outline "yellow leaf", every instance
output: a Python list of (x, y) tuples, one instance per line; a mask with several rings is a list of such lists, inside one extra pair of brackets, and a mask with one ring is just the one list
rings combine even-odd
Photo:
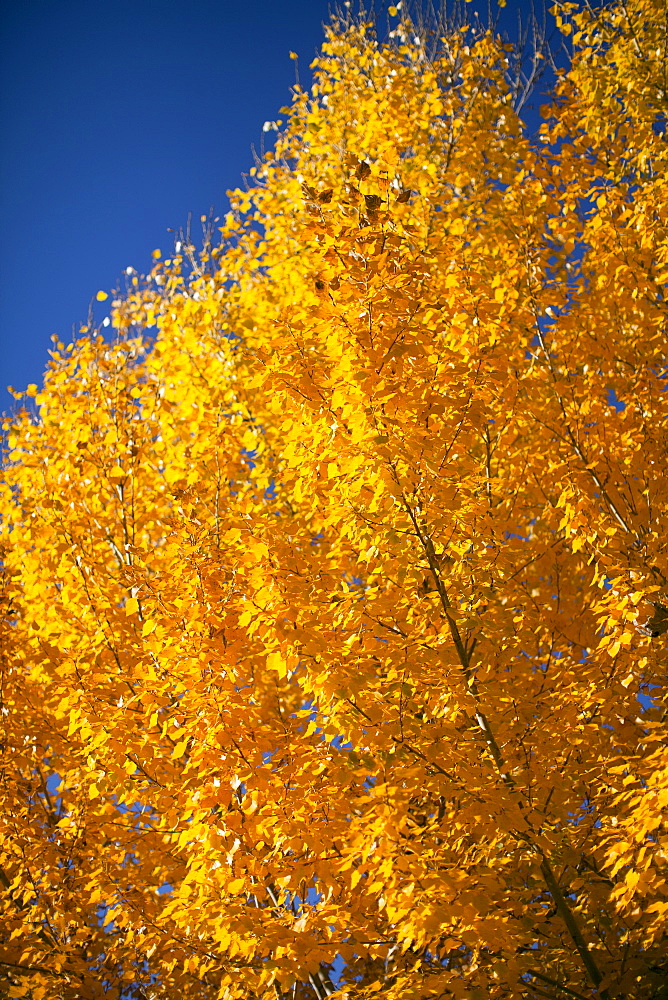
[(285, 677), (287, 673), (287, 667), (286, 662), (283, 656), (280, 652), (275, 651), (268, 654), (266, 660), (267, 666), (270, 670), (274, 670), (278, 673), (280, 677)]
[(175, 483), (183, 478), (183, 472), (177, 465), (168, 465), (164, 473), (165, 481), (169, 484)]

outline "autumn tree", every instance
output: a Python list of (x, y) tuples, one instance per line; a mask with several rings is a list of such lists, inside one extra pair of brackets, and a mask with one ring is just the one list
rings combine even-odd
[(393, 30), (384, 42), (365, 21), (332, 21), (308, 92), (297, 88), (274, 145), (233, 198), (218, 243), (184, 244), (113, 302), (114, 340), (87, 329), (73, 345), (56, 344), (43, 385), (6, 426), (8, 444), (0, 504), (3, 522), (2, 771), (0, 825), (0, 989), (10, 998), (292, 998), (369, 1000), (666, 997), (668, 907), (665, 637), (668, 620), (668, 414), (665, 287), (667, 282), (666, 7), (660, 0), (622, 0), (599, 9), (565, 2), (553, 10), (572, 55), (534, 137), (518, 115), (505, 46), (491, 31), (453, 30), (435, 41), (390, 8)]

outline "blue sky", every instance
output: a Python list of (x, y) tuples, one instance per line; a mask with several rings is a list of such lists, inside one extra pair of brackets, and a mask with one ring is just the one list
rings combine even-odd
[(290, 89), (295, 81), (295, 64), (289, 57), (290, 49), (298, 53), (301, 83), (309, 82), (308, 66), (323, 38), (322, 25), (328, 18), (327, 0), (101, 0), (23, 0), (4, 7), (0, 56), (0, 125), (3, 141), (0, 156), (1, 246), (0, 289), (0, 410), (9, 410), (14, 402), (4, 389), (41, 381), (53, 332), (69, 342), (73, 325), (85, 321), (89, 302), (98, 289), (113, 288), (126, 266), (149, 270), (153, 248), (169, 249), (174, 237), (166, 230), (184, 225), (190, 211), (196, 220), (213, 205), (220, 211), (227, 209), (226, 190), (241, 183), (241, 174), (252, 165), (251, 145), (260, 146), (263, 121), (276, 118), (280, 107), (290, 102)]
[[(4, 386), (19, 388), (41, 380), (54, 332), (67, 342), (87, 315), (89, 303), (99, 289), (113, 289), (126, 267), (149, 270), (152, 250), (174, 245), (169, 229), (184, 226), (190, 211), (195, 221), (213, 205), (219, 214), (227, 209), (226, 190), (241, 183), (241, 175), (253, 164), (251, 146), (261, 147), (263, 122), (277, 118), (280, 107), (288, 103), (296, 75), (289, 51), (298, 53), (301, 84), (310, 83), (309, 65), (323, 39), (322, 24), (328, 20), (328, 0), (25, 0), (5, 7), (0, 39), (0, 125), (3, 141), (0, 153), (0, 412), (15, 405)], [(512, 0), (504, 12), (505, 27), (512, 32), (520, 0)]]

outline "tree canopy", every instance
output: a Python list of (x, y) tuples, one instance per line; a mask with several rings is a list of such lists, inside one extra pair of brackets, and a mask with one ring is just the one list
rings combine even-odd
[(665, 287), (668, 280), (666, 9), (662, 0), (623, 0), (599, 8), (561, 2), (553, 11), (571, 53), (536, 135), (530, 136), (514, 101), (507, 45), (490, 31), (454, 28), (441, 36), (415, 27), (395, 8), (386, 42), (362, 19), (332, 19), (309, 92), (297, 87), (275, 141), (232, 200), (218, 239), (179, 240), (173, 254), (112, 298), (113, 339), (91, 327), (71, 346), (56, 342), (43, 386), (28, 387), (28, 405), (5, 423), (8, 446), (0, 495), (3, 603), (0, 822), (0, 991), (10, 998), (284, 998), (509, 1000), (666, 997), (668, 886), (668, 759), (664, 637), (668, 621), (668, 414)]

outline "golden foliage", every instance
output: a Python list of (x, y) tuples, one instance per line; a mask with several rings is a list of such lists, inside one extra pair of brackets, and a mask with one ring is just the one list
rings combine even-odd
[(3, 585), (0, 979), (6, 997), (322, 998), (337, 989), (351, 998), (659, 997), (666, 970), (668, 764), (661, 606), (668, 589), (666, 284), (668, 280), (665, 8), (658, 0), (626, 0), (599, 11), (565, 2), (554, 10), (574, 52), (536, 142), (527, 137), (506, 82), (506, 49), (490, 34), (454, 33), (429, 55), (406, 21), (381, 45), (367, 24), (331, 25), (309, 94), (298, 89), (275, 148), (254, 171), (250, 190), (234, 192), (219, 247), (183, 247), (113, 303), (114, 343), (92, 334), (56, 351), (33, 406), (5, 424), (9, 446), (1, 492)]

